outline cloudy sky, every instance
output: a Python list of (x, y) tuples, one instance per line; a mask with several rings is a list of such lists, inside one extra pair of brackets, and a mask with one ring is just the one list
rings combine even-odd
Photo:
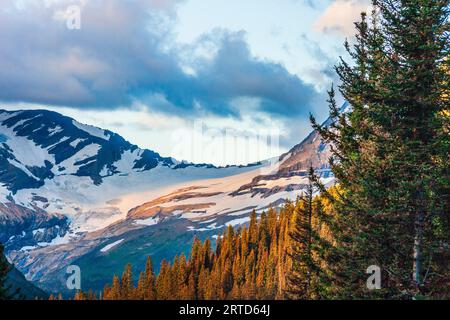
[[(108, 0), (0, 0), (0, 107), (6, 109), (46, 108), (73, 117), (79, 121), (115, 131), (133, 143), (177, 159), (218, 164), (241, 164), (276, 156), (298, 143), (310, 130), (307, 116), (310, 112), (323, 120), (327, 115), (326, 90), (336, 80), (332, 67), (343, 53), (342, 42), (354, 34), (353, 23), (368, 6), (368, 0)], [(76, 5), (80, 10), (80, 29), (76, 23)]]

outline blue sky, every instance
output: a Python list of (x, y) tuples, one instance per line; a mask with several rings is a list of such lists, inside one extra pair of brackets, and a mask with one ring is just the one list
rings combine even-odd
[[(310, 130), (308, 115), (312, 111), (320, 120), (326, 117), (327, 109), (325, 92), (336, 78), (331, 68), (343, 53), (342, 42), (353, 35), (353, 23), (368, 6), (368, 0), (227, 0), (184, 0), (3, 0), (0, 10), (0, 104), (5, 109), (46, 108), (71, 116), (80, 121), (113, 130), (132, 142), (178, 159), (219, 164), (241, 164), (276, 156), (298, 143)], [(80, 6), (80, 30), (67, 29), (67, 8), (72, 5)]]

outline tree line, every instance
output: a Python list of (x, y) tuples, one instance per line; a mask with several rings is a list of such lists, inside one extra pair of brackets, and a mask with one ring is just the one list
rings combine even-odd
[[(258, 215), (253, 210), (248, 225), (235, 230), (230, 225), (217, 239), (215, 249), (212, 249), (210, 239), (202, 241), (197, 238), (194, 240), (188, 258), (184, 254), (174, 257), (172, 264), (163, 259), (158, 276), (154, 273), (151, 258), (148, 257), (145, 270), (140, 273), (136, 283), (132, 273), (132, 266), (127, 264), (121, 277), (114, 276), (111, 284), (107, 284), (101, 294), (96, 297), (92, 292), (84, 293), (79, 290), (74, 299), (135, 300), (208, 299), (282, 299), (298, 297), (303, 298), (328, 298), (325, 286), (326, 277), (321, 271), (327, 263), (323, 254), (330, 245), (326, 219), (326, 210), (331, 204), (325, 197), (313, 197), (312, 191), (308, 196), (300, 197), (294, 202), (287, 201), (280, 210), (272, 208)], [(310, 239), (304, 238), (305, 230), (313, 230), (314, 236)], [(308, 284), (303, 280), (307, 270), (313, 270), (312, 266), (316, 267), (313, 272), (308, 272)], [(307, 260), (306, 264), (297, 264), (299, 256)], [(294, 289), (304, 281), (305, 291)], [(302, 248), (310, 247), (306, 254)]]

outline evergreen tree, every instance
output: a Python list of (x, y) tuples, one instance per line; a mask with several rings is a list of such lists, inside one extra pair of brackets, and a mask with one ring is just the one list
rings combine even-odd
[[(111, 300), (118, 300), (122, 299), (121, 288), (119, 277), (115, 275), (113, 278), (113, 281), (110, 293), (108, 296)], [(107, 295), (105, 291), (105, 293), (105, 298)]]
[(165, 259), (161, 263), (160, 272), (157, 278), (156, 283), (156, 290), (157, 296), (155, 297), (159, 300), (168, 300), (171, 298), (170, 295), (171, 288), (170, 287), (171, 280), (170, 265)]
[(20, 291), (18, 288), (15, 293), (11, 294), (11, 285), (7, 285), (6, 282), (7, 279), (7, 275), (11, 269), (11, 266), (8, 261), (5, 255), (4, 254), (4, 247), (2, 243), (0, 243), (0, 300), (8, 300), (13, 299), (18, 297)]
[(77, 290), (76, 295), (75, 293), (74, 300), (80, 301), (88, 299), (87, 298), (86, 294), (81, 290)]
[(143, 285), (143, 299), (147, 300), (151, 300), (155, 299), (156, 294), (155, 289), (155, 281), (156, 277), (153, 270), (153, 266), (152, 261), (150, 256), (149, 255), (146, 262), (146, 266), (144, 274)]
[(125, 300), (129, 300), (134, 299), (134, 289), (132, 273), (132, 268), (131, 264), (127, 264), (124, 271), (122, 275), (121, 288), (121, 298)]
[(145, 298), (146, 291), (145, 288), (145, 274), (144, 272), (140, 272), (139, 276), (138, 283), (136, 290), (136, 298), (140, 300), (144, 300)]
[[(313, 126), (332, 147), (333, 156), (331, 165), (342, 192), (330, 197), (336, 217), (331, 229), (337, 245), (329, 257), (335, 280), (336, 296), (346, 298), (365, 297), (404, 298), (433, 293), (433, 283), (449, 275), (439, 262), (443, 260), (448, 242), (448, 131), (444, 129), (448, 116), (443, 116), (448, 108), (448, 64), (448, 0), (375, 0), (370, 20), (363, 13), (361, 22), (356, 23), (357, 34), (353, 50), (347, 42), (346, 47), (354, 63), (349, 64), (343, 60), (336, 69), (341, 81), (340, 91), (351, 106), (351, 112), (341, 113), (336, 106), (333, 88), (330, 92), (330, 115), (333, 121), (330, 126), (319, 126), (312, 117)], [(382, 269), (382, 290), (368, 290), (366, 286), (366, 268), (375, 264)], [(331, 194), (322, 188), (325, 194)]]
[(86, 296), (87, 300), (91, 301), (96, 300), (97, 300), (97, 297), (95, 293), (91, 288), (88, 292), (87, 297)]
[(316, 191), (314, 184), (318, 179), (315, 175), (313, 168), (310, 167), (308, 177), (308, 184), (303, 195), (299, 199), (293, 214), (291, 230), (289, 234), (290, 238), (290, 245), (287, 252), (292, 260), (292, 265), (288, 279), (289, 281), (287, 291), (288, 297), (298, 299), (315, 299), (323, 297), (321, 290), (324, 281), (328, 281), (322, 268), (326, 267), (320, 262), (324, 257), (324, 251), (327, 250), (327, 241), (321, 237), (319, 229), (326, 221), (324, 213), (320, 201), (315, 201), (314, 194)]
[(291, 298), (304, 299), (308, 299), (310, 296), (311, 284), (311, 271), (313, 263), (311, 249), (312, 241), (312, 214), (313, 188), (312, 180), (309, 180), (305, 193), (298, 201), (299, 202), (292, 218), (292, 229), (289, 235), (291, 239), (291, 244), (289, 254), (293, 262), (293, 266), (288, 279), (289, 280), (288, 293)]

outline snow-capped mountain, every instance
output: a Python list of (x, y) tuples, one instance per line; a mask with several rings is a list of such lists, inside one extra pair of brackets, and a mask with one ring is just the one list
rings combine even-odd
[(120, 272), (126, 262), (131, 262), (138, 267), (143, 264), (147, 255), (152, 256), (157, 267), (160, 260), (187, 250), (194, 236), (215, 238), (227, 225), (235, 226), (248, 222), (251, 210), (261, 211), (271, 206), (278, 206), (288, 198), (293, 199), (301, 194), (307, 182), (306, 173), (310, 165), (317, 169), (325, 183), (332, 183), (333, 179), (328, 168), (329, 146), (323, 144), (317, 133), (313, 132), (299, 144), (277, 159), (243, 167), (217, 168), (213, 166), (180, 163), (173, 159), (161, 157), (158, 153), (138, 148), (113, 132), (82, 124), (60, 114), (44, 110), (0, 112), (0, 242), (5, 243), (8, 257), (29, 280), (50, 291), (64, 291), (65, 267), (71, 263), (82, 267), (85, 287), (100, 288), (115, 273)]
[[(170, 158), (163, 158), (158, 154), (149, 150), (142, 150), (126, 141), (120, 136), (112, 132), (79, 123), (69, 117), (65, 117), (57, 113), (44, 110), (34, 110), (11, 112), (2, 110), (0, 114), (1, 127), (0, 131), (1, 153), (1, 169), (0, 182), (13, 193), (26, 188), (38, 188), (44, 185), (45, 179), (51, 179), (56, 176), (67, 175), (75, 175), (81, 177), (89, 177), (97, 186), (106, 177), (114, 174), (131, 170), (150, 170), (158, 165), (169, 166), (174, 164)], [(122, 158), (127, 161), (119, 162)]]
[(104, 227), (127, 214), (127, 204), (119, 205), (118, 197), (152, 189), (201, 176), (212, 176), (232, 174), (237, 168), (226, 169), (218, 171), (214, 166), (179, 163), (169, 158), (165, 158), (152, 151), (141, 149), (131, 144), (115, 133), (79, 123), (72, 119), (47, 110), (33, 110), (9, 112), (2, 110), (0, 114), (0, 241), (6, 243), (7, 248), (30, 247), (39, 243), (47, 243), (65, 236), (69, 228), (73, 231), (91, 231)]
[[(11, 112), (1, 110), (0, 116), (0, 241), (5, 242), (22, 237), (22, 243), (33, 241), (45, 242), (65, 233), (68, 222), (62, 204), (52, 203), (37, 190), (48, 189), (48, 183), (53, 180), (56, 184), (65, 182), (63, 177), (76, 177), (88, 184), (100, 185), (105, 177), (128, 169), (120, 166), (122, 157), (128, 156), (133, 170), (148, 170), (160, 164), (164, 166), (173, 165), (172, 161), (148, 150), (141, 150), (127, 142), (117, 134), (79, 123), (70, 118), (62, 116), (56, 113), (43, 110), (35, 110)], [(26, 236), (27, 231), (34, 231), (33, 237)]]

